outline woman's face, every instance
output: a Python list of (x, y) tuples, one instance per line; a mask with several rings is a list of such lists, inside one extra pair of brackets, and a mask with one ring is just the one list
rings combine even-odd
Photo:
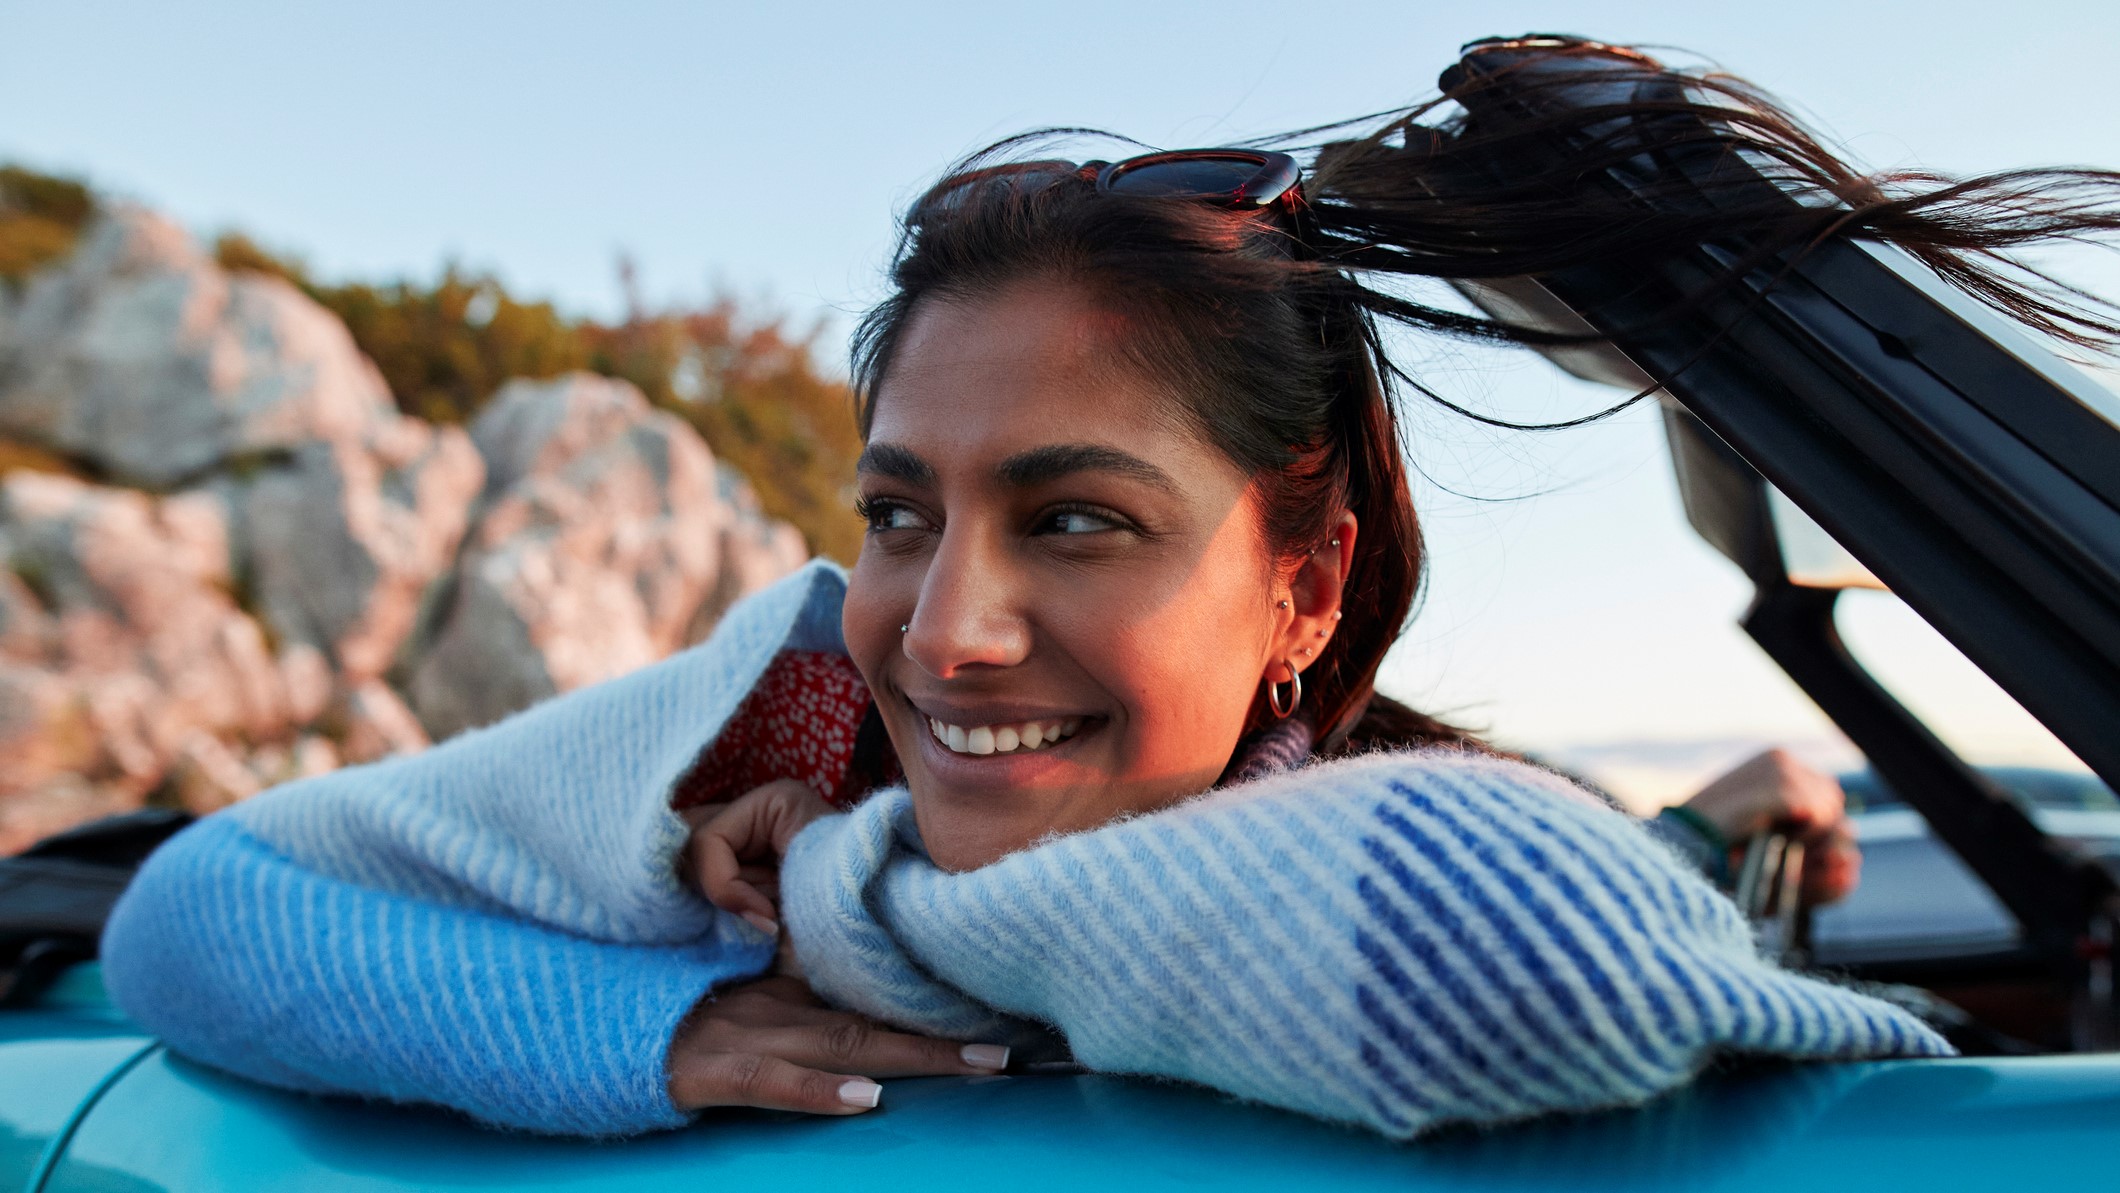
[(1114, 321), (1070, 286), (1020, 284), (982, 300), (930, 300), (915, 311), (879, 393), (858, 484), (871, 526), (844, 604), (844, 637), (877, 700), (906, 772), (924, 845), (942, 868), (973, 869), (1049, 834), (1093, 827), (1121, 814), (1158, 808), (1209, 787), (1224, 769), (1267, 674), (1286, 679), (1286, 661), (1327, 626), (1338, 601), (1337, 567), (1304, 566), (1332, 577), (1284, 576), (1262, 541), (1249, 477), (1175, 416), (1169, 391), (1119, 361), (1110, 341)]

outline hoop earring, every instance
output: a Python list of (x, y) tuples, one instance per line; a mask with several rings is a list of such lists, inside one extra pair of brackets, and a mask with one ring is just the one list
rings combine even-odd
[(1265, 683), (1266, 695), (1269, 706), (1277, 719), (1286, 719), (1300, 707), (1303, 693), (1300, 671), (1295, 668), (1292, 659), (1289, 664), (1291, 676), (1288, 682), (1290, 693), (1284, 706), (1279, 690), (1281, 685), (1269, 679)]

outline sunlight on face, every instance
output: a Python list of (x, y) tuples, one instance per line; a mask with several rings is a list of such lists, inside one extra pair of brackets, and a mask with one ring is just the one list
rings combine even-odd
[(937, 865), (958, 870), (980, 866), (1050, 833), (1090, 828), (1123, 813), (1156, 809), (1209, 787), (1222, 772), (1259, 694), (1275, 633), (1275, 568), (1262, 542), (1248, 477), (1172, 415), (1168, 390), (1119, 363), (1104, 334), (1111, 320), (1069, 286), (1020, 284), (978, 301), (929, 300), (914, 315), (879, 394), (859, 484), (870, 528), (844, 607), (845, 641), (875, 696), (906, 772), (923, 841)]

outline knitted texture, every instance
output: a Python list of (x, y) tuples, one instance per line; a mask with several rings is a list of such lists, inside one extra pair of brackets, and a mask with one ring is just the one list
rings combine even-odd
[[(1083, 1061), (1111, 1071), (1168, 1075), (1401, 1136), (1433, 1123), (1636, 1101), (1682, 1080), (1717, 1046), (1822, 1057), (1937, 1053), (1945, 1047), (1907, 1016), (1856, 995), (1778, 972), (1756, 958), (1735, 911), (1632, 824), (1534, 767), (1430, 754), (1307, 769), (1218, 791), (1173, 809), (1040, 846), (969, 875), (941, 875), (920, 858), (902, 790), (807, 829), (782, 879), (785, 916), (814, 982), (836, 1000), (898, 1023), (958, 1039), (1009, 1038), (1029, 1020), (1059, 1025)], [(289, 784), (193, 826), (155, 853), (114, 911), (104, 942), (104, 973), (115, 1004), (188, 1056), (287, 1088), (449, 1104), (493, 1124), (575, 1134), (630, 1134), (684, 1121), (668, 1100), (665, 1056), (681, 1016), (716, 984), (762, 973), (771, 952), (762, 936), (699, 900), (675, 876), (687, 829), (669, 805), (680, 784), (782, 650), (845, 653), (837, 630), (844, 575), (819, 563), (736, 605), (702, 646), (409, 757)]]
[(670, 1103), (664, 1064), (666, 1049), (684, 1015), (717, 983), (761, 973), (771, 962), (772, 945), (731, 918), (682, 946), (613, 945), (546, 928), (519, 919), (384, 893), (298, 868), (250, 835), (230, 816), (212, 816), (152, 855), (106, 928), (104, 978), (114, 1003), (187, 1057), (288, 1089), (447, 1105), (501, 1127), (577, 1135), (619, 1135), (682, 1125), (689, 1118)]
[(845, 579), (836, 567), (820, 561), (731, 608), (707, 642), (633, 673), (541, 703), (495, 725), (461, 735), (423, 753), (286, 784), (226, 812), (298, 866), (377, 890), (516, 915), (569, 932), (615, 943), (686, 943), (705, 933), (715, 912), (680, 883), (673, 863), (689, 831), (670, 806), (678, 785), (782, 650), (822, 650), (844, 655), (838, 620)]
[(1548, 1112), (1636, 1104), (1687, 1081), (1719, 1050), (1820, 1058), (1950, 1055), (1950, 1047), (1909, 1013), (1857, 993), (1781, 970), (1761, 958), (1737, 909), (1637, 824), (1544, 770), (1454, 751), (1424, 751), (1319, 766), (1202, 796), (1182, 806), (1048, 842), (971, 873), (946, 874), (923, 858), (904, 791), (880, 794), (850, 814), (817, 821), (798, 837), (782, 872), (784, 918), (812, 986), (831, 1000), (908, 1029), (966, 1039), (1011, 1039), (1029, 1021), (1058, 1027), (1082, 1062), (1100, 1070), (1170, 1077), (1403, 1138), (1449, 1122), (1495, 1123)]
[(102, 944), (105, 979), (115, 1005), (186, 1055), (275, 1086), (450, 1105), (489, 1123), (556, 1133), (625, 1135), (683, 1123), (667, 1095), (666, 1053), (681, 1016), (718, 984), (764, 972), (773, 949), (741, 919), (720, 914), (679, 882), (675, 864), (688, 832), (669, 806), (676, 787), (782, 650), (843, 652), (838, 626), (844, 574), (821, 562), (734, 606), (707, 642), (646, 669), (558, 698), (415, 755), (282, 786), (184, 830), (154, 854), (115, 908)]

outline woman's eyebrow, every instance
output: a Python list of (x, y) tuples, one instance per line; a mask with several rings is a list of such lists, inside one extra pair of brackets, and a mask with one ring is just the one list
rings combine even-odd
[(911, 450), (889, 443), (868, 444), (857, 460), (857, 473), (874, 474), (917, 485), (931, 484), (935, 477), (932, 467)]
[(998, 466), (996, 473), (1002, 481), (1013, 486), (1025, 487), (1050, 481), (1074, 472), (1099, 471), (1120, 474), (1172, 493), (1178, 492), (1178, 486), (1168, 473), (1147, 461), (1117, 449), (1093, 444), (1057, 444), (1032, 449), (1009, 457)]

